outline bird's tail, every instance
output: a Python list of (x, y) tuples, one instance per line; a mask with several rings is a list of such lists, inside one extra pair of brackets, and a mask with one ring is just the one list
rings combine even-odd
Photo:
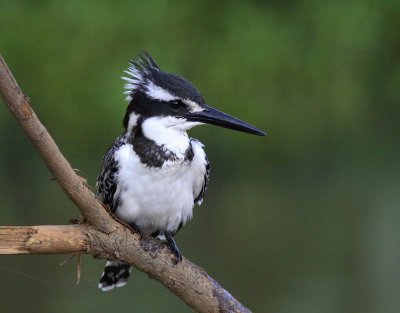
[(108, 291), (113, 289), (116, 287), (121, 287), (126, 284), (130, 274), (132, 266), (119, 261), (107, 261), (106, 266), (98, 284), (98, 288), (104, 291)]

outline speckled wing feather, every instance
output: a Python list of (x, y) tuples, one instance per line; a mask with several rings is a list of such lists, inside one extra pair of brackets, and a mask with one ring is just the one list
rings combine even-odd
[(105, 155), (103, 159), (102, 167), (96, 183), (97, 191), (97, 195), (100, 200), (105, 204), (109, 205), (111, 212), (115, 213), (116, 207), (117, 209), (118, 199), (113, 199), (117, 188), (117, 177), (119, 168), (118, 163), (115, 159), (115, 153), (120, 147), (126, 143), (126, 136), (122, 135), (123, 136), (118, 137), (112, 146), (108, 150)]
[(205, 157), (206, 161), (205, 169), (206, 167), (203, 184), (199, 194), (195, 199), (194, 202), (196, 204), (201, 204), (203, 200), (205, 192), (206, 191), (209, 180), (209, 178), (211, 167), (208, 159), (206, 155)]

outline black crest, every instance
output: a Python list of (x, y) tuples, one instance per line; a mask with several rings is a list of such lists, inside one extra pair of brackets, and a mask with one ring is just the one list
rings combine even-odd
[(129, 77), (120, 77), (127, 82), (124, 87), (127, 90), (123, 93), (127, 95), (127, 100), (131, 101), (135, 92), (144, 88), (146, 84), (148, 84), (152, 77), (155, 73), (160, 71), (160, 69), (155, 61), (147, 52), (143, 52), (138, 59), (129, 61), (130, 65), (126, 71), (124, 71)]
[(141, 91), (145, 92), (151, 83), (165, 90), (174, 96), (183, 99), (188, 99), (200, 104), (204, 103), (204, 100), (199, 92), (188, 80), (181, 76), (165, 72), (161, 70), (153, 58), (147, 53), (145, 52), (140, 55), (138, 59), (129, 61), (130, 65), (128, 69), (124, 72), (130, 76), (128, 77), (122, 77), (127, 83), (125, 86), (127, 96), (127, 100), (131, 101), (136, 91)]
[(145, 72), (151, 69), (155, 69), (160, 70), (159, 66), (157, 64), (153, 58), (151, 57), (149, 53), (145, 52), (143, 52), (139, 57), (137, 60), (130, 60), (129, 63), (138, 69), (142, 69)]

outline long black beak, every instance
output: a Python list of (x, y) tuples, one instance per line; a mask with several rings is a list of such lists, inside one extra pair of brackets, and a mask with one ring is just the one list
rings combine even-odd
[(206, 110), (202, 111), (190, 113), (185, 114), (185, 118), (189, 121), (194, 121), (199, 122), (216, 125), (222, 127), (244, 132), (252, 134), (261, 136), (265, 136), (266, 134), (265, 132), (247, 123), (229, 115), (219, 111), (207, 105), (203, 105)]

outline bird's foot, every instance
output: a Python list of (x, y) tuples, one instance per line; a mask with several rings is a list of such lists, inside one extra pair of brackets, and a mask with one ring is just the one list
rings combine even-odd
[(135, 232), (139, 234), (141, 239), (143, 238), (143, 233), (142, 231), (136, 223), (130, 222), (132, 223), (128, 223), (129, 227), (135, 231)]
[(180, 251), (176, 246), (175, 248), (171, 248), (171, 250), (174, 254), (175, 256), (174, 265), (175, 265), (181, 262), (182, 260), (182, 255)]
[(167, 241), (166, 243), (175, 256), (174, 264), (176, 265), (177, 264), (182, 261), (182, 256), (180, 251), (175, 242), (171, 234), (172, 233), (166, 232), (164, 234)]

